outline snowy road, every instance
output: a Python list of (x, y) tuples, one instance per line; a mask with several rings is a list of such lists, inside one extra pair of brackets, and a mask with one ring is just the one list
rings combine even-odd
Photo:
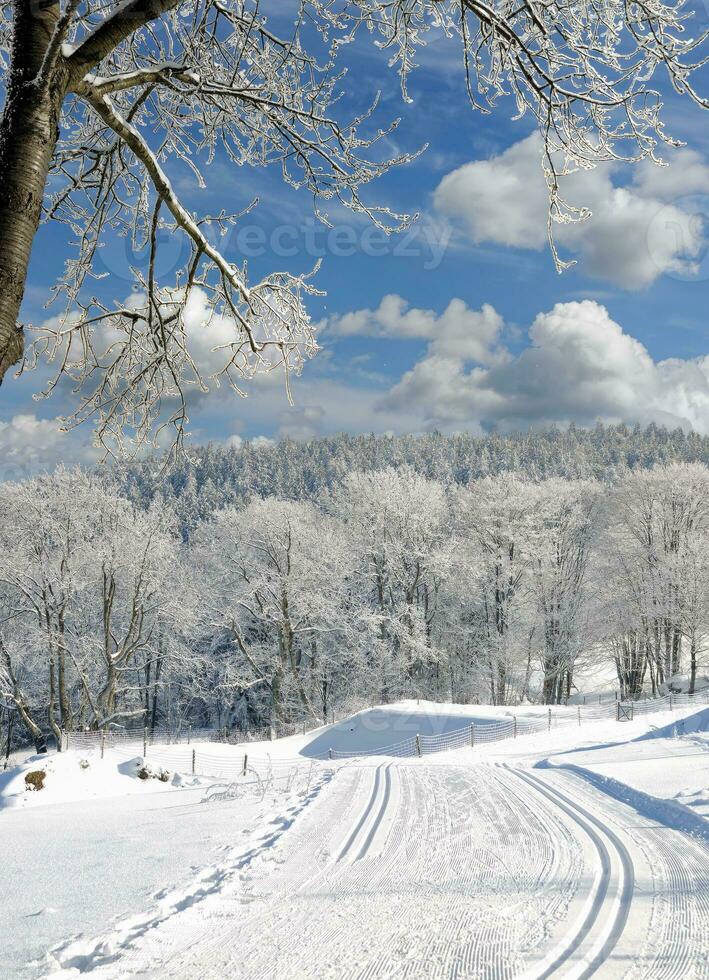
[(646, 980), (706, 978), (709, 943), (708, 845), (620, 803), (578, 775), (567, 771), (490, 765), (367, 760), (343, 767), (283, 835), (242, 862), (233, 885), (140, 933), (140, 939), (119, 948), (104, 945), (94, 977), (236, 978), (288, 980), (299, 978), (459, 978), (626, 977)]

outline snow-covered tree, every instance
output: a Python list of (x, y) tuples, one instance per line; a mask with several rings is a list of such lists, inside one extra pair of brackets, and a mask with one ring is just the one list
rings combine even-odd
[(473, 662), (486, 680), (479, 679), (478, 685), (486, 684), (492, 704), (505, 704), (514, 696), (520, 694), (519, 686), (515, 690), (528, 648), (529, 612), (525, 605), (523, 587), (530, 560), (528, 545), (531, 512), (534, 502), (533, 488), (513, 474), (477, 480), (456, 494), (454, 501), (455, 521), (464, 573), (459, 581), (465, 595), (462, 624), (472, 643)]
[(385, 702), (397, 693), (414, 691), (438, 661), (438, 652), (433, 641), (433, 629), (439, 606), (440, 591), (450, 561), (447, 538), (448, 503), (442, 486), (407, 469), (387, 469), (369, 473), (353, 472), (347, 475), (328, 501), (328, 506), (344, 523), (357, 564), (359, 586), (363, 600), (372, 611), (372, 626), (370, 662), (380, 677), (380, 696)]
[(241, 512), (231, 508), (219, 511), (198, 536), (198, 550), (209, 569), (204, 600), (211, 626), (226, 631), (232, 642), (230, 662), (236, 691), (240, 696), (252, 689), (268, 692), (269, 722), (274, 729), (303, 715), (312, 720), (324, 719), (330, 705), (330, 691), (339, 669), (353, 669), (357, 651), (344, 614), (347, 595), (346, 549), (337, 525), (320, 515), (312, 504), (270, 499), (253, 501)]
[(531, 573), (529, 581), (539, 623), (538, 638), (543, 674), (543, 699), (545, 703), (560, 703), (571, 694), (573, 672), (578, 657), (589, 645), (587, 573), (593, 539), (596, 529), (596, 515), (599, 493), (598, 486), (587, 481), (574, 481), (552, 478), (532, 488), (535, 499), (528, 544)]
[[(162, 497), (120, 493), (113, 478), (63, 470), (22, 483), (0, 485), (0, 726), (23, 728), (41, 749), (49, 732), (119, 725), (214, 726), (247, 729), (270, 727), (282, 732), (377, 702), (414, 696), (510, 704), (526, 699), (556, 703), (568, 697), (575, 676), (613, 659), (622, 697), (638, 698), (647, 687), (656, 692), (684, 670), (693, 689), (703, 665), (709, 639), (709, 467), (687, 462), (626, 474), (612, 486), (585, 480), (503, 474), (448, 488), (406, 466), (352, 472), (319, 494), (314, 470), (296, 475), (269, 463), (283, 488), (311, 483), (314, 500), (286, 500), (271, 496), (212, 510), (221, 482), (214, 454), (209, 474), (186, 466), (180, 476), (192, 512), (184, 534), (178, 534), (172, 509)], [(298, 468), (295, 442), (289, 462)]]
[(611, 605), (618, 623), (623, 662), (635, 672), (632, 687), (635, 692), (647, 669), (653, 690), (683, 669), (683, 642), (690, 648), (690, 672), (696, 674), (697, 655), (707, 629), (707, 584), (705, 559), (709, 532), (709, 469), (699, 464), (674, 464), (634, 474), (622, 481), (615, 492), (608, 519), (608, 528), (600, 549), (606, 579), (613, 597)]
[[(54, 475), (4, 487), (0, 499), (0, 528), (4, 539), (0, 564), (0, 590), (12, 624), (3, 637), (1, 681), (4, 693), (17, 707), (29, 728), (37, 735), (28, 719), (33, 710), (40, 713), (58, 738), (60, 730), (86, 726), (98, 728), (146, 716), (151, 678), (168, 646), (175, 643), (188, 607), (180, 591), (179, 544), (172, 531), (170, 513), (163, 508), (143, 511), (119, 496), (96, 476), (60, 470)], [(20, 677), (24, 677), (30, 689), (24, 691)], [(35, 716), (33, 726), (41, 727)]]

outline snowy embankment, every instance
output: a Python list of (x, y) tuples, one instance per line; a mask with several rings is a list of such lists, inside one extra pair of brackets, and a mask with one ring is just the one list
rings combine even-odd
[[(0, 810), (8, 808), (31, 808), (83, 800), (153, 794), (192, 786), (196, 787), (211, 781), (175, 773), (166, 773), (159, 767), (148, 764), (147, 771), (140, 756), (128, 757), (124, 754), (107, 748), (103, 758), (96, 752), (71, 751), (41, 755), (31, 755), (14, 768), (0, 774)], [(25, 780), (34, 773), (43, 773), (42, 788), (38, 790), (32, 789)], [(146, 778), (138, 777), (141, 770)]]
[(617, 745), (599, 745), (589, 749), (580, 748), (554, 759), (555, 763), (570, 766), (578, 766), (605, 781), (605, 790), (633, 802), (632, 796), (623, 792), (625, 786), (647, 798), (634, 797), (636, 808), (646, 807), (649, 799), (656, 798), (677, 802), (687, 807), (696, 815), (709, 819), (709, 708), (678, 718), (664, 714), (654, 719), (649, 730), (629, 743)]
[[(37, 757), (0, 777), (0, 824), (7, 847), (0, 884), (0, 934), (8, 938), (0, 948), (0, 977), (42, 976), (45, 950), (56, 946), (51, 962), (65, 977), (96, 968), (105, 977), (115, 976), (110, 965), (150, 934), (167, 932), (177, 944), (183, 918), (198, 935), (202, 904), (213, 915), (243, 916), (252, 900), (244, 883), (268, 875), (294, 820), (306, 809), (315, 834), (330, 819), (342, 819), (342, 848), (351, 839), (353, 869), (368, 847), (384, 847), (394, 819), (407, 821), (403, 792), (422, 793), (427, 772), (440, 771), (441, 786), (454, 793), (458, 778), (475, 781), (474, 808), (482, 804), (482, 787), (501, 764), (523, 771), (551, 765), (579, 779), (578, 785), (628, 804), (635, 811), (694, 837), (706, 811), (709, 709), (649, 715), (623, 724), (610, 720), (561, 725), (577, 716), (577, 708), (555, 709), (561, 724), (543, 732), (404, 761), (411, 777), (395, 774), (401, 762), (380, 757), (335, 765), (313, 760), (331, 748), (365, 754), (414, 735), (444, 735), (470, 725), (499, 724), (513, 709), (405, 702), (367, 711), (305, 735), (244, 746), (213, 744), (193, 747), (226, 773), (239, 772), (248, 751), (248, 777), (236, 780), (238, 797), (204, 805), (217, 780), (179, 771), (192, 752), (184, 746), (149, 748), (147, 762), (154, 776), (169, 770), (168, 780), (136, 778), (143, 759), (109, 749), (102, 760), (98, 751)], [(373, 785), (379, 788), (375, 822), (359, 827), (357, 809), (365, 804), (366, 780), (348, 821), (331, 787), (345, 785), (352, 771), (385, 773)], [(41, 767), (46, 771), (45, 787), (38, 792), (25, 790), (24, 775)], [(548, 709), (532, 706), (513, 710), (518, 718), (548, 717)], [(681, 802), (671, 814), (647, 805), (658, 797)], [(448, 808), (452, 802), (434, 796), (427, 804)], [(411, 870), (406, 888), (416, 888), (415, 875)], [(441, 836), (432, 824), (425, 833)], [(682, 825), (682, 813), (695, 816)], [(308, 775), (293, 781), (294, 771)], [(73, 938), (78, 933), (99, 939)]]

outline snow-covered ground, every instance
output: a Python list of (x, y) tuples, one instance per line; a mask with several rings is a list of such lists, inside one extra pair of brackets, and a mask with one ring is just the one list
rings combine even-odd
[[(142, 758), (107, 748), (103, 759), (98, 752), (73, 751), (28, 757), (17, 766), (0, 774), (0, 809), (15, 808), (25, 809), (81, 800), (132, 795), (148, 795), (202, 784), (200, 779), (173, 773), (165, 783), (158, 778), (138, 779), (137, 774), (142, 765)], [(28, 791), (25, 782), (26, 774), (39, 771), (45, 772), (44, 785), (41, 791)], [(162, 767), (156, 767), (156, 775)]]
[[(596, 721), (414, 759), (375, 757), (336, 763), (308, 761), (330, 746), (363, 753), (415, 734), (432, 735), (500, 720), (501, 709), (408, 703), (368, 711), (305, 736), (250, 745), (247, 777), (140, 781), (121, 753), (89, 758), (89, 769), (79, 767), (79, 752), (51, 758), (45, 790), (33, 795), (20, 791), (22, 772), (0, 782), (0, 825), (6, 846), (0, 888), (1, 977), (45, 976), (225, 978), (525, 977), (562, 976), (706, 978), (709, 931), (709, 824), (707, 814), (709, 709), (650, 715), (632, 722)], [(215, 745), (202, 748), (230, 774), (243, 756), (244, 747)], [(184, 746), (156, 751), (152, 768), (184, 760)]]
[[(81, 754), (72, 752), (46, 761), (49, 772), (45, 791), (5, 797), (9, 805), (0, 810), (0, 826), (4, 845), (0, 883), (0, 978), (34, 977), (46, 974), (45, 951), (73, 936), (103, 934), (117, 916), (122, 916), (119, 932), (100, 944), (105, 957), (114, 943), (119, 949), (123, 930), (147, 919), (151, 924), (223, 888), (241, 855), (269, 849), (303, 806), (307, 805), (322, 788), (324, 775), (294, 786), (291, 792), (279, 785), (263, 793), (243, 792), (238, 799), (204, 802), (216, 784), (212, 779), (179, 778), (166, 784), (157, 780), (141, 781), (128, 774), (121, 758), (90, 759), (94, 787), (74, 777)], [(10, 780), (7, 773), (2, 789), (15, 791), (19, 774)], [(68, 774), (67, 786), (51, 785), (62, 774)], [(72, 956), (80, 958), (81, 942), (72, 944)], [(36, 759), (23, 766), (22, 772), (38, 768)], [(150, 909), (148, 916), (131, 915), (144, 909)], [(72, 785), (76, 800), (68, 802)], [(80, 770), (82, 780), (88, 771)]]

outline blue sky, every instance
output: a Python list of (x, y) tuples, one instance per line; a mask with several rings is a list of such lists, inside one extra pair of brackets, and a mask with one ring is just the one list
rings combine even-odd
[[(328, 294), (309, 301), (309, 313), (320, 324), (321, 351), (293, 384), (295, 406), (289, 408), (282, 384), (271, 378), (250, 384), (247, 400), (221, 389), (195, 401), (191, 409), (191, 440), (239, 443), (244, 438), (310, 437), (334, 431), (506, 430), (553, 423), (592, 424), (596, 419), (664, 422), (709, 432), (709, 340), (706, 314), (709, 265), (704, 242), (705, 216), (709, 216), (709, 115), (669, 95), (666, 114), (669, 130), (688, 144), (661, 172), (648, 166), (607, 168), (571, 185), (570, 198), (592, 207), (594, 218), (559, 238), (563, 256), (578, 259), (574, 267), (559, 275), (544, 240), (544, 194), (532, 121), (512, 122), (513, 106), (504, 103), (489, 117), (473, 111), (466, 100), (456, 46), (439, 44), (423, 54), (410, 82), (411, 106), (402, 103), (397, 77), (382, 54), (363, 41), (346, 51), (354, 84), (346, 96), (352, 104), (382, 88), (378, 122), (403, 117), (389, 147), (396, 152), (430, 146), (415, 162), (393, 171), (367, 190), (368, 200), (422, 215), (414, 231), (383, 241), (360, 218), (339, 220), (333, 238), (313, 223), (311, 201), (281, 184), (278, 170), (247, 172), (219, 158), (204, 173), (207, 189), (199, 191), (187, 169), (174, 166), (170, 176), (187, 204), (195, 210), (236, 209), (258, 192), (261, 203), (247, 220), (251, 230), (230, 238), (226, 255), (241, 262), (255, 233), (267, 244), (248, 260), (252, 277), (280, 266), (295, 272), (311, 267), (315, 253), (324, 259), (316, 284)], [(48, 401), (33, 398), (47, 374), (42, 367), (0, 387), (0, 442), (9, 476), (57, 459), (91, 459), (89, 429), (58, 437), (55, 419), (71, 409), (71, 394), (65, 389)], [(22, 321), (39, 323), (52, 313), (42, 308), (70, 253), (65, 226), (42, 226), (35, 244)], [(98, 286), (106, 300), (122, 300), (131, 290), (130, 264), (143, 258), (126, 255), (124, 242), (112, 242), (99, 260), (108, 275)], [(179, 256), (179, 246), (168, 240), (164, 255), (166, 273)], [(282, 244), (278, 258), (270, 254), (274, 242)]]

